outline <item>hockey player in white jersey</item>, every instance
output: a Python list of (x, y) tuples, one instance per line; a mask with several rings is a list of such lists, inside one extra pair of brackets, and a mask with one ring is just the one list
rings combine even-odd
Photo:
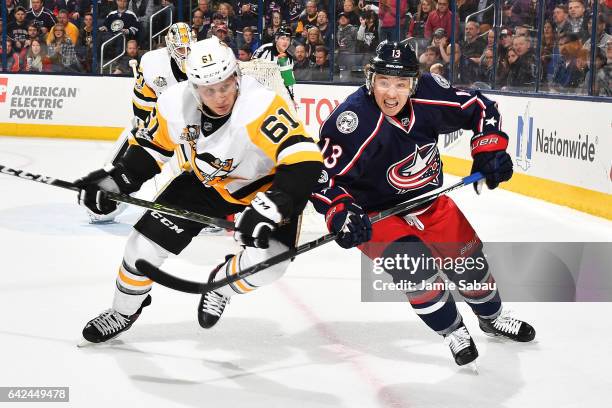
[[(245, 247), (239, 253), (230, 255), (210, 273), (209, 279), (223, 278), (296, 246), (299, 217), (322, 170), (322, 156), (316, 144), (307, 134), (302, 123), (292, 116), (284, 99), (249, 76), (242, 77), (232, 50), (214, 37), (193, 45), (187, 63), (188, 81), (173, 86), (160, 97), (151, 114), (146, 130), (136, 134), (135, 141), (112, 169), (96, 171), (75, 182), (80, 188), (79, 201), (95, 212), (103, 214), (113, 210), (114, 205), (98, 189), (129, 194), (139, 188), (142, 183), (160, 171), (160, 165), (169, 161), (178, 145), (188, 147), (191, 171), (185, 171), (172, 180), (160, 193), (155, 201), (216, 217), (237, 213), (235, 239)], [(112, 307), (87, 323), (83, 331), (85, 340), (95, 343), (107, 341), (128, 329), (151, 300), (150, 292), (153, 282), (138, 272), (135, 261), (142, 258), (159, 267), (169, 255), (181, 253), (202, 228), (201, 224), (148, 210), (135, 225), (127, 243), (116, 281), (115, 297)], [(250, 292), (281, 277), (289, 265), (287, 261), (213, 292), (202, 295), (198, 308), (198, 321), (203, 328), (210, 328), (218, 321), (231, 295)]]
[[(171, 25), (165, 37), (166, 47), (150, 51), (144, 54), (138, 64), (134, 68), (135, 81), (132, 98), (133, 118), (131, 126), (125, 128), (115, 143), (107, 161), (109, 166), (113, 165), (126, 151), (130, 140), (139, 129), (144, 126), (159, 96), (167, 89), (175, 84), (186, 80), (186, 60), (191, 46), (196, 42), (196, 38), (186, 23), (176, 23)], [(87, 210), (91, 222), (95, 224), (111, 223), (128, 206), (124, 204), (119, 204), (116, 210), (109, 214), (103, 215)], [(177, 154), (171, 164), (173, 173), (178, 174), (185, 161), (185, 154)]]

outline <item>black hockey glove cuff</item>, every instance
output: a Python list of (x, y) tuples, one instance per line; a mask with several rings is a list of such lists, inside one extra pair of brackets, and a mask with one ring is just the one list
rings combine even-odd
[(347, 249), (361, 244), (370, 240), (372, 235), (372, 226), (368, 216), (362, 208), (351, 199), (342, 199), (335, 202), (333, 202), (328, 211), (325, 218), (328, 229), (331, 233), (338, 234), (336, 241), (341, 247)]
[(78, 197), (78, 203), (87, 208), (96, 214), (102, 215), (106, 215), (116, 210), (117, 203), (105, 197), (104, 191), (116, 193), (130, 194), (138, 190), (142, 183), (137, 182), (125, 169), (120, 161), (115, 167), (110, 166), (90, 173), (86, 176), (75, 181), (74, 184), (80, 189)]
[(292, 212), (292, 201), (289, 195), (285, 193), (277, 191), (258, 192), (249, 206), (241, 213), (236, 215), (234, 239), (243, 245), (260, 248), (268, 248), (271, 234)]

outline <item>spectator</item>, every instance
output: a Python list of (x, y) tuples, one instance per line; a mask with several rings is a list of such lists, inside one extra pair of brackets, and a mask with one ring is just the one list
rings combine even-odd
[(237, 54), (237, 50), (235, 44), (229, 34), (229, 29), (224, 25), (222, 24), (217, 26), (212, 29), (212, 34), (218, 38), (220, 42), (224, 43), (232, 49), (235, 54)]
[(343, 0), (343, 11), (349, 19), (349, 24), (353, 25), (354, 27), (358, 27), (360, 24), (360, 20), (359, 15), (357, 12), (356, 13), (354, 0)]
[(140, 62), (139, 48), (138, 44), (136, 40), (129, 40), (126, 45), (126, 53), (117, 61), (117, 65), (112, 74), (115, 75), (133, 75), (133, 71), (129, 63), (132, 59)]
[(552, 23), (547, 20), (544, 22), (543, 31), (541, 52), (542, 78), (543, 82), (548, 82), (551, 80), (554, 73), (554, 69), (558, 62), (559, 57), (556, 42), (555, 32)]
[(507, 82), (508, 87), (513, 88), (517, 88), (533, 86), (535, 82), (535, 76), (534, 72), (535, 68), (535, 58), (531, 46), (531, 41), (529, 37), (522, 36), (518, 36), (513, 39), (513, 46), (512, 48), (517, 58), (512, 60), (509, 57), (510, 67)]
[(330, 74), (330, 67), (328, 57), (329, 53), (327, 48), (323, 45), (319, 45), (315, 51), (315, 62), (310, 69), (311, 80), (316, 81), (328, 81)]
[(34, 23), (29, 23), (27, 28), (28, 32), (28, 36), (26, 40), (25, 41), (24, 47), (26, 47), (30, 46), (30, 45), (33, 40), (37, 40), (42, 41), (42, 38), (39, 27)]
[(141, 28), (138, 33), (138, 42), (144, 45), (148, 44), (149, 39), (147, 35), (149, 31), (149, 24), (150, 18), (154, 11), (154, 7), (153, 0), (129, 0), (129, 4), (128, 9), (133, 12), (137, 19), (139, 23), (139, 28)]
[(208, 26), (204, 26), (204, 15), (202, 11), (196, 8), (192, 13), (192, 22), (191, 29), (193, 33), (196, 37), (198, 41), (205, 39), (207, 35), (210, 24)]
[(514, 0), (512, 7), (512, 14), (517, 17), (517, 19), (521, 25), (526, 25), (532, 28), (536, 26), (537, 22), (537, 6), (538, 0)]
[[(612, 40), (612, 35), (605, 32), (606, 24), (605, 18), (603, 14), (599, 14), (597, 17), (596, 38), (596, 42), (597, 46), (601, 51), (605, 53), (607, 48), (607, 44)], [(588, 38), (583, 47), (590, 50), (591, 46), (591, 40), (592, 39)], [(589, 17), (588, 22), (588, 33), (591, 33), (592, 27), (592, 21)]]
[(427, 19), (429, 15), (433, 9), (433, 0), (422, 0), (419, 4), (418, 9), (416, 13), (412, 19), (409, 26), (408, 33), (408, 38), (416, 37), (417, 38), (425, 38), (425, 26)]
[(586, 18), (585, 13), (585, 6), (581, 0), (570, 0), (568, 4), (568, 8), (569, 16), (568, 20), (570, 25), (570, 29), (572, 33), (576, 33), (583, 42), (590, 36), (590, 32), (587, 27), (587, 22), (588, 18)]
[(91, 0), (66, 0), (66, 6), (65, 8), (68, 12), (68, 16), (70, 21), (74, 23), (77, 27), (81, 25), (81, 21), (86, 13), (93, 13), (92, 7)]
[[(197, 10), (201, 11), (203, 20), (202, 24), (207, 32), (212, 22), (212, 16), (213, 14), (210, 8), (210, 0), (198, 0), (198, 6), (192, 11), (194, 12)], [(192, 15), (193, 17), (193, 12)]]
[[(479, 23), (482, 31), (490, 30), (493, 24), (494, 14), (494, 7), (491, 8), (472, 17), (471, 19)], [(488, 7), (495, 4), (495, 0), (465, 0), (466, 8), (465, 10), (468, 14), (472, 14), (468, 12), (473, 8), (473, 12), (485, 10)], [(459, 17), (460, 21), (464, 21), (464, 19), (459, 12)], [(458, 11), (462, 9), (458, 7)], [(471, 2), (474, 5), (470, 5)]]
[(523, 25), (518, 25), (520, 26), (516, 26), (514, 32), (514, 37), (522, 36), (531, 38), (530, 31), (530, 27)]
[(468, 21), (465, 26), (465, 40), (461, 44), (461, 50), (463, 55), (467, 58), (471, 59), (472, 62), (478, 63), (480, 62), (480, 58), (487, 44), (485, 40), (480, 36), (479, 23), (475, 21)]
[[(6, 62), (7, 72), (20, 72), (21, 66), (20, 59), (18, 53), (13, 50), (13, 45), (11, 40), (7, 39), (6, 43), (6, 47), (2, 47), (2, 44), (0, 40), (0, 59), (5, 53), (6, 55)], [(0, 71), (3, 71), (2, 64), (0, 64)], [(7, 53), (4, 52), (5, 48)]]
[[(385, 40), (398, 41), (398, 32), (402, 30), (397, 25), (397, 4), (396, 0), (380, 0), (378, 9), (379, 17), (379, 39), (381, 42)], [(400, 0), (400, 26), (404, 26), (405, 22), (405, 17), (407, 9), (407, 0)], [(450, 0), (442, 0), (447, 2)]]
[(273, 11), (271, 17), (271, 24), (265, 29), (262, 41), (264, 44), (274, 42), (275, 34), (282, 25), (282, 14), (278, 11)]
[(236, 31), (237, 22), (235, 16), (234, 11), (232, 7), (229, 3), (225, 2), (221, 2), (218, 7), (218, 13), (222, 15), (223, 22), (232, 33)]
[(253, 51), (251, 49), (248, 45), (244, 45), (238, 49), (238, 60), (245, 62), (249, 61), (251, 59)]
[(513, 28), (522, 23), (519, 17), (513, 14), (513, 0), (506, 0), (502, 6), (502, 25), (508, 27)]
[(35, 23), (43, 35), (46, 35), (49, 31), (55, 24), (56, 20), (53, 14), (49, 10), (44, 8), (42, 4), (42, 0), (31, 0), (31, 8), (26, 13), (26, 20), (30, 23)]
[[(596, 70), (593, 87), (593, 96), (601, 96), (612, 97), (612, 61), (605, 56), (607, 54), (598, 49), (596, 56)], [(612, 41), (610, 41), (607, 46), (608, 54), (612, 54)]]
[(486, 48), (483, 53), (480, 59), (478, 66), (478, 75), (476, 80), (487, 84), (491, 86), (493, 85), (493, 48)]
[(339, 54), (348, 53), (354, 53), (355, 51), (356, 42), (357, 28), (350, 24), (349, 17), (343, 12), (341, 12), (338, 17), (337, 44), (336, 50)]
[(438, 63), (431, 65), (429, 72), (433, 74), (436, 74), (441, 76), (445, 76), (445, 72), (443, 64), (439, 63)]
[(502, 28), (500, 31), (500, 39), (498, 49), (498, 57), (503, 58), (507, 57), (507, 50), (512, 46), (513, 38), (513, 34), (511, 28)]
[[(425, 37), (429, 40), (431, 39), (434, 31), (438, 28), (443, 28), (447, 34), (452, 32), (452, 23), (453, 15), (449, 8), (449, 0), (439, 0), (436, 6), (436, 10), (432, 11), (429, 15), (425, 25)], [(456, 25), (458, 26), (458, 21)]]
[(312, 64), (315, 62), (315, 56), (316, 48), (321, 45), (324, 45), (322, 38), (319, 31), (317, 27), (311, 27), (308, 29), (307, 40), (305, 44), (306, 55)]
[(106, 18), (103, 26), (99, 27), (99, 30), (103, 32), (107, 32), (112, 35), (122, 32), (124, 34), (130, 39), (136, 39), (139, 31), (139, 25), (137, 16), (132, 11), (127, 9), (128, 0), (116, 0), (117, 10), (110, 12)]
[(61, 23), (57, 23), (54, 28), (53, 39), (49, 45), (49, 56), (51, 59), (53, 71), (58, 72), (70, 71), (79, 72), (80, 68), (76, 55), (75, 48), (70, 39), (65, 33), (63, 25)]
[(33, 40), (28, 48), (25, 58), (26, 61), (24, 70), (27, 72), (51, 72), (51, 61), (47, 54), (47, 47), (45, 43), (36, 39)]
[[(257, 33), (258, 19), (257, 15), (255, 12), (255, 8), (252, 4), (248, 2), (244, 2), (241, 6), (240, 13), (236, 23), (237, 25), (236, 32), (237, 30), (237, 36), (238, 42), (241, 46), (243, 43), (242, 39), (245, 28), (250, 28), (252, 33)], [(253, 52), (256, 48), (252, 50)]]
[(296, 35), (303, 35), (305, 38), (305, 31), (307, 30), (307, 26), (317, 26), (317, 20), (318, 14), (316, 1), (312, 0), (307, 0), (305, 8), (305, 12), (298, 19), (296, 30)]
[(567, 32), (571, 32), (571, 26), (568, 19), (568, 7), (564, 4), (557, 4), (553, 10), (553, 17), (554, 27), (557, 35), (560, 36)]
[(356, 35), (357, 45), (356, 52), (364, 54), (370, 54), (374, 53), (379, 42), (378, 39), (378, 17), (376, 13), (368, 9), (361, 18), (360, 16), (360, 25)]
[(22, 48), (25, 48), (25, 42), (28, 37), (28, 29), (27, 31), (28, 24), (26, 21), (26, 12), (25, 8), (19, 6), (14, 9), (14, 21), (7, 23), (7, 36), (13, 39), (16, 52), (21, 52)]
[[(67, 10), (63, 9), (58, 12), (58, 24), (61, 24), (65, 31), (65, 33), (70, 39), (73, 44), (78, 44), (79, 31), (78, 27), (69, 21), (68, 14)], [(54, 37), (53, 33), (56, 26), (52, 27), (48, 36), (47, 37), (47, 45), (50, 44)]]
[(311, 61), (307, 58), (306, 49), (305, 45), (298, 44), (295, 48), (295, 59), (293, 67), (294, 74), (296, 81), (306, 81), (311, 80), (311, 76), (310, 71)]
[(570, 90), (577, 87), (579, 83), (579, 79), (581, 75), (577, 62), (579, 51), (581, 50), (582, 46), (579, 35), (575, 33), (565, 33), (559, 40), (559, 46), (561, 57), (559, 62), (556, 67), (553, 77), (552, 84), (553, 90), (560, 92)]
[[(6, 7), (7, 11), (7, 25), (12, 22), (16, 20), (14, 15), (16, 11), (17, 6), (18, 6), (15, 1), (16, 0), (5, 0)], [(1, 18), (0, 18), (1, 21), (3, 19)]]
[(93, 36), (95, 28), (93, 24), (93, 13), (88, 12), (83, 15), (83, 25), (79, 33), (79, 38), (76, 49), (79, 61), (85, 72), (91, 72), (92, 68), (93, 42)]
[(422, 72), (428, 72), (433, 64), (440, 63), (441, 61), (438, 52), (440, 51), (434, 46), (428, 46), (418, 59), (420, 64)]
[(436, 47), (438, 50), (438, 54), (441, 56), (444, 51), (449, 43), (447, 36), (446, 38), (446, 33), (443, 28), (439, 28), (437, 29), (436, 29), (433, 35), (431, 44), (429, 45)]
[(291, 27), (292, 29), (296, 29), (298, 24), (299, 18), (302, 14), (305, 9), (305, 5), (303, 0), (285, 0), (285, 8), (287, 15), (287, 22)]
[[(444, 67), (445, 74), (444, 76), (446, 77), (450, 71), (450, 64), (451, 58), (452, 44), (449, 43), (444, 50), (440, 49), (441, 51), (440, 55), (442, 59)], [(459, 45), (455, 44), (454, 50), (455, 54), (454, 61), (455, 70), (455, 74), (460, 81), (460, 73), (456, 66), (458, 68), (461, 57), (461, 53)]]
[(331, 46), (333, 30), (329, 24), (328, 14), (326, 10), (320, 10), (317, 15), (316, 25), (320, 32), (324, 42), (327, 47)]
[(98, 0), (98, 26), (103, 25), (106, 18), (111, 12), (117, 9), (116, 0)]
[(242, 38), (243, 36), (242, 42), (243, 46), (248, 46), (251, 51), (251, 53), (253, 53), (258, 49), (260, 45), (258, 40), (253, 29), (249, 27), (247, 27), (243, 29), (243, 31)]

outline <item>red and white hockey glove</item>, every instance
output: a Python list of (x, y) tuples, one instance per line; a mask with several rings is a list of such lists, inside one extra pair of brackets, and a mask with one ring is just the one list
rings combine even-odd
[(348, 200), (341, 200), (334, 202), (327, 212), (325, 218), (328, 229), (331, 233), (338, 234), (336, 241), (341, 247), (347, 249), (361, 244), (370, 240), (372, 236), (372, 226), (368, 216), (361, 207), (349, 198)]
[[(471, 140), (471, 154), (473, 158), (473, 163), (471, 173), (480, 172), (485, 176), (486, 184), (489, 189), (495, 189), (502, 182), (510, 180), (513, 173), (513, 165), (511, 157), (506, 151), (508, 144), (508, 135), (500, 131), (498, 132), (482, 133), (474, 135)], [(479, 193), (476, 182), (474, 186), (475, 191)]]

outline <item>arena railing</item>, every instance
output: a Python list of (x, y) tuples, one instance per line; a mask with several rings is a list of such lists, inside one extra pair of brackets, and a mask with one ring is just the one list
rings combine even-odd
[[(554, 46), (554, 54), (543, 46), (544, 27), (549, 21), (552, 11), (546, 0), (538, 0), (536, 15), (531, 17), (532, 25), (528, 29), (536, 35), (531, 35), (535, 57), (535, 81), (530, 86), (514, 89), (505, 87), (503, 83), (498, 82), (498, 65), (500, 46), (500, 31), (507, 26), (502, 11), (503, 0), (495, 0), (493, 4), (462, 19), (462, 22), (475, 17), (480, 13), (490, 12), (490, 7), (493, 7), (493, 24), (491, 28), (495, 33), (493, 50), (495, 62), (493, 66), (492, 80), (486, 81), (478, 80), (463, 84), (460, 78), (461, 67), (452, 57), (446, 65), (448, 79), (455, 85), (472, 87), (480, 85), (483, 89), (491, 88), (490, 92), (506, 94), (539, 95), (549, 97), (589, 98), (606, 101), (612, 101), (611, 97), (598, 97), (602, 73), (609, 72), (596, 67), (596, 59), (601, 60), (598, 49), (597, 16), (602, 15), (609, 21), (611, 10), (599, 1), (586, 2), (590, 7), (591, 31), (589, 35), (591, 42), (587, 62), (590, 68), (580, 89), (558, 89), (550, 85), (551, 67), (543, 65), (550, 53), (555, 59), (559, 57), (558, 47)], [(342, 59), (338, 60), (337, 15), (342, 9), (342, 3), (330, 1), (328, 9), (329, 25), (332, 32), (329, 47), (329, 80), (315, 82), (330, 84), (337, 82), (344, 84), (361, 84), (364, 80), (358, 74), (363, 71), (363, 66), (352, 66), (342, 70), (342, 78), (340, 78), (341, 71), (338, 66)], [(406, 38), (410, 21), (414, 14), (414, 10), (408, 10), (408, 0), (394, 0), (395, 11), (391, 5), (391, 15), (395, 15), (395, 26), (377, 30), (379, 34), (393, 40), (402, 40)], [(155, 12), (149, 19), (148, 48), (154, 47), (154, 41), (164, 33), (168, 26), (158, 29), (154, 24), (160, 15), (170, 16), (170, 22), (177, 13), (180, 21), (183, 15), (192, 16), (192, 10), (198, 3), (194, 0), (177, 0), (175, 13), (168, 5)], [(90, 75), (97, 75), (106, 67), (110, 63), (99, 57), (100, 46), (93, 48)], [(258, 33), (261, 40), (269, 20), (264, 16), (265, 2), (261, 0), (256, 0), (258, 8)], [(454, 57), (456, 49), (460, 46), (457, 19), (453, 18), (449, 41), (451, 50), (450, 55)], [(360, 64), (369, 59), (372, 53), (349, 52), (348, 60)], [(378, 16), (382, 16), (385, 11), (378, 8), (380, 1), (366, 0), (358, 3), (366, 6)], [(6, 23), (7, 17), (6, 2), (0, 1), (3, 22), (2, 31), (2, 43), (7, 40)], [(416, 38), (413, 43), (423, 45), (415, 48), (419, 54), (425, 51), (427, 42), (424, 38)], [(457, 17), (457, 2), (452, 0), (450, 4), (450, 11)], [(6, 56), (4, 52), (1, 57), (2, 66), (6, 72)], [(94, 18), (95, 32), (94, 37), (98, 32), (98, 19)], [(94, 1), (94, 16), (97, 16), (98, 3)], [(610, 31), (609, 23), (605, 28)], [(351, 75), (344, 75), (348, 70)], [(102, 21), (105, 16), (99, 16)]]
[[(149, 19), (149, 50), (152, 50), (154, 47), (154, 39), (158, 38), (172, 25), (173, 15), (173, 11), (170, 6), (166, 6), (151, 15)], [(154, 28), (154, 20), (157, 16), (160, 21), (162, 17), (166, 17), (165, 22), (168, 24), (154, 34), (153, 32)]]
[[(126, 36), (121, 32), (106, 40), (101, 46), (100, 55), (100, 74), (104, 74), (104, 70), (108, 65), (110, 73), (112, 72), (112, 68), (111, 64), (118, 60), (125, 54), (126, 48)], [(115, 56), (111, 59), (105, 63), (105, 52), (106, 48), (110, 46), (120, 38), (122, 38), (122, 51)], [(111, 50), (115, 51), (115, 48), (111, 48)]]

